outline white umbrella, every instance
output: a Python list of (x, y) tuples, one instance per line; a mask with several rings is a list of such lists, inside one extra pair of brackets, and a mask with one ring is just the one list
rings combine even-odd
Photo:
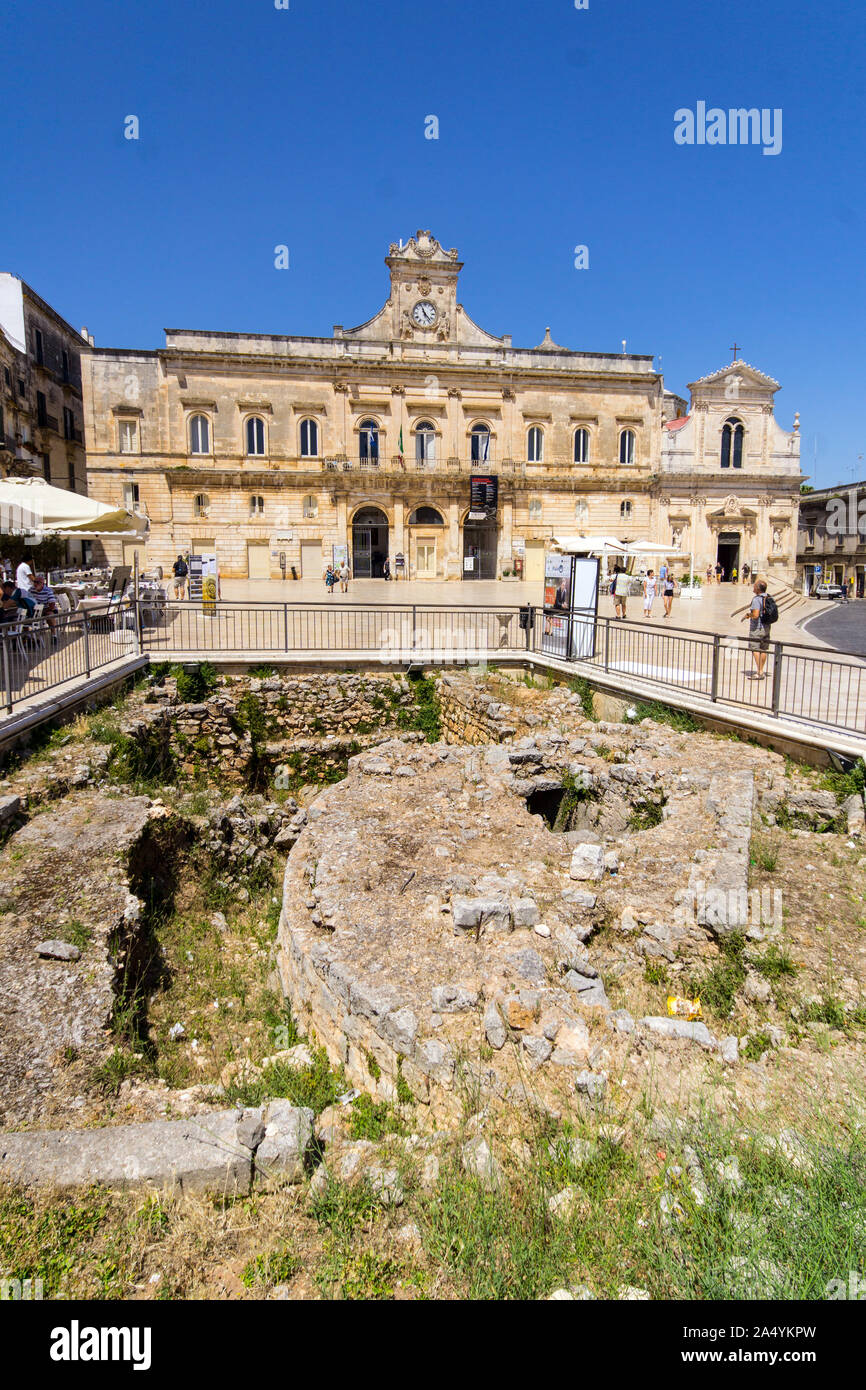
[(19, 535), (47, 534), (70, 538), (89, 538), (109, 535), (119, 539), (146, 540), (149, 528), (148, 519), (121, 508), (116, 508), (74, 492), (54, 487), (41, 478), (11, 478), (0, 479), (0, 533)]
[(628, 545), (614, 537), (598, 535), (590, 536), (579, 535), (573, 536), (552, 537), (552, 544), (563, 553), (605, 555), (625, 555), (629, 553)]

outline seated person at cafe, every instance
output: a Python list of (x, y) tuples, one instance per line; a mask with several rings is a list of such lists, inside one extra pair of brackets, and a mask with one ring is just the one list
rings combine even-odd
[(13, 596), (14, 584), (10, 582), (4, 582), (0, 594), (0, 624), (15, 623), (19, 620), (18, 604)]
[(4, 597), (7, 595), (15, 602), (16, 608), (22, 608), (26, 609), (28, 617), (32, 617), (35, 606), (34, 602), (30, 595), (22, 592), (13, 581), (9, 580), (3, 582), (2, 589)]
[(56, 634), (57, 622), (56, 614), (58, 613), (59, 607), (55, 593), (42, 575), (36, 575), (30, 595), (36, 604), (43, 604), (43, 615), (53, 634)]

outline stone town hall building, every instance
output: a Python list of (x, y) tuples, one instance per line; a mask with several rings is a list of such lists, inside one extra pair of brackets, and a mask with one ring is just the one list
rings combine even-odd
[[(800, 471), (798, 423), (789, 434), (773, 418), (777, 382), (739, 361), (690, 385), (691, 407), (666, 389), (649, 356), (572, 351), (546, 338), (535, 348), (520, 348), (476, 325), (458, 300), (459, 256), (421, 230), (407, 243), (389, 247), (390, 294), (383, 308), (359, 328), (335, 326), (331, 337), (278, 336), (196, 330), (168, 330), (165, 349), (154, 351), (91, 350), (82, 359), (89, 490), (94, 497), (146, 511), (152, 526), (144, 564), (169, 567), (178, 552), (216, 550), (223, 577), (321, 577), (324, 565), (345, 546), (356, 578), (380, 576), (387, 555), (393, 572), (401, 555), (410, 578), (452, 580), (495, 577), (518, 569), (529, 579), (541, 577), (545, 545), (552, 536), (601, 533), (695, 551), (696, 565), (745, 563), (786, 580), (794, 575)], [(118, 542), (106, 545), (109, 560), (131, 559)]]

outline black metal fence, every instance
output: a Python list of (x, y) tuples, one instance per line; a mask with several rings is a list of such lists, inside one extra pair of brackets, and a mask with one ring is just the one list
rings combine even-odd
[(45, 618), (3, 625), (0, 629), (0, 678), (2, 682), (3, 707), (8, 714), (24, 700), (70, 683), (88, 678), (96, 671), (135, 651), (135, 633), (121, 623), (133, 623), (133, 615), (129, 610), (122, 616), (107, 605), (103, 608), (93, 608), (84, 613), (58, 614), (50, 619)]
[(658, 689), (659, 697), (674, 691), (713, 703), (737, 706), (853, 734), (866, 733), (866, 657), (849, 656), (793, 643), (771, 642), (765, 650), (752, 644), (747, 636), (708, 633), (530, 607), (398, 604), (369, 607), (329, 600), (312, 603), (216, 602), (211, 609), (192, 602), (170, 602), (158, 614), (144, 606), (58, 615), (51, 628), (45, 620), (0, 629), (0, 655), (5, 709), (10, 712), (19, 701), (80, 678), (140, 648), (154, 660), (235, 656), (239, 659), (274, 658), (282, 654), (314, 658), (330, 653), (408, 664), (474, 664), (529, 654), (555, 658), (577, 673), (598, 672), (637, 680)]

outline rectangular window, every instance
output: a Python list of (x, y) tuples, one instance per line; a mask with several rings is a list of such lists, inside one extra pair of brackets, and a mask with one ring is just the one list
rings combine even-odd
[(138, 452), (138, 429), (136, 420), (121, 420), (119, 424), (120, 446), (120, 452), (126, 454), (133, 454)]
[(63, 406), (63, 415), (64, 437), (67, 440), (74, 440), (75, 436), (74, 417), (71, 409)]
[(70, 379), (69, 374), (69, 356), (68, 351), (64, 348), (62, 351), (62, 377), (64, 382), (68, 383)]
[(127, 511), (132, 512), (138, 509), (140, 500), (139, 485), (136, 483), (124, 483), (124, 506)]
[(18, 391), (19, 397), (24, 398), (26, 394), (26, 386), (24, 378), (18, 378)]
[(9, 367), (4, 367), (4, 379), (6, 387), (11, 391), (12, 387), (12, 383), (11, 372)]
[(50, 453), (46, 452), (42, 454), (43, 476), (47, 482), (51, 482), (51, 462)]
[(37, 425), (44, 427), (47, 423), (47, 404), (45, 394), (41, 392), (37, 391), (36, 399), (37, 403)]
[(44, 346), (43, 335), (40, 329), (35, 329), (35, 351), (36, 361), (38, 365), (44, 365)]

